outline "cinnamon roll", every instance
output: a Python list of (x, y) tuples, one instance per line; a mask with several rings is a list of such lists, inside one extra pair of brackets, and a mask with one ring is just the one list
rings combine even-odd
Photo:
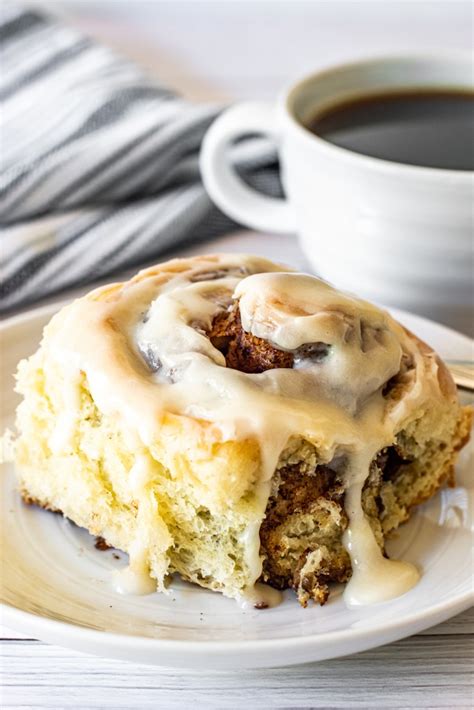
[(415, 585), (419, 574), (412, 565), (385, 557), (384, 540), (444, 484), (453, 485), (455, 457), (469, 436), (470, 412), (459, 405), (453, 380), (436, 354), (379, 308), (335, 289), (312, 275), (297, 273), (257, 256), (218, 255), (174, 260), (143, 271), (129, 281), (102, 287), (62, 309), (46, 327), (40, 349), (18, 367), (18, 390), (24, 397), (18, 408), (15, 453), (21, 491), (26, 500), (57, 511), (129, 555), (129, 567), (114, 580), (120, 590), (138, 593), (164, 589), (169, 574), (178, 573), (183, 579), (261, 607), (268, 605), (266, 588), (294, 589), (301, 604), (327, 601), (330, 582), (347, 582), (345, 596), (347, 604), (366, 604), (395, 597)]

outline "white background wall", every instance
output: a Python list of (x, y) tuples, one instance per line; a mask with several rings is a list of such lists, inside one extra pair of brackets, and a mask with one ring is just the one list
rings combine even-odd
[(271, 98), (284, 86), (300, 75), (329, 64), (357, 57), (383, 53), (470, 50), (473, 38), (473, 5), (463, 0), (150, 0), (59, 0), (44, 2), (36, 0), (38, 4), (65, 15), (71, 22), (146, 65), (158, 76), (190, 97), (198, 99)]

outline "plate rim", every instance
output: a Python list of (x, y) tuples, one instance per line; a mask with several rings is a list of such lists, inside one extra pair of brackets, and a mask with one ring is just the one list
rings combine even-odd
[[(53, 626), (60, 631), (71, 630), (75, 634), (82, 637), (85, 642), (89, 636), (91, 641), (106, 641), (107, 645), (115, 642), (120, 646), (141, 646), (158, 647), (162, 651), (168, 646), (174, 649), (188, 646), (190, 651), (201, 650), (204, 646), (206, 651), (219, 653), (225, 650), (236, 652), (252, 650), (261, 651), (268, 647), (271, 651), (277, 644), (294, 649), (302, 649), (322, 645), (326, 642), (342, 642), (346, 636), (352, 640), (361, 638), (370, 639), (375, 635), (400, 629), (404, 633), (404, 627), (416, 621), (422, 621), (422, 627), (417, 624), (418, 632), (430, 627), (431, 621), (428, 617), (436, 617), (444, 612), (448, 612), (446, 619), (468, 609), (474, 602), (474, 591), (468, 592), (433, 607), (428, 608), (423, 612), (404, 616), (402, 621), (395, 620), (380, 627), (350, 629), (345, 629), (313, 635), (286, 637), (282, 639), (253, 639), (233, 641), (190, 640), (159, 638), (122, 634), (114, 632), (97, 630), (31, 613), (5, 603), (1, 603), (2, 610), (7, 612), (5, 625), (15, 630), (8, 622), (8, 616), (13, 619), (17, 618), (34, 619), (37, 625)], [(373, 606), (380, 608), (382, 604)]]
[[(143, 653), (161, 653), (180, 651), (184, 667), (195, 667), (200, 664), (192, 663), (197, 651), (204, 651), (209, 659), (213, 660), (223, 653), (240, 654), (252, 654), (247, 658), (252, 667), (271, 666), (271, 663), (254, 665), (254, 655), (262, 651), (298, 651), (305, 653), (304, 658), (285, 659), (284, 665), (290, 665), (307, 661), (333, 658), (366, 650), (410, 636), (410, 627), (417, 626), (413, 633), (418, 633), (471, 607), (474, 603), (474, 589), (453, 596), (422, 611), (415, 611), (398, 619), (391, 620), (373, 627), (347, 628), (316, 634), (290, 636), (279, 639), (201, 640), (160, 638), (98, 630), (32, 613), (2, 601), (0, 605), (3, 625), (22, 633), (31, 633), (46, 640), (54, 636), (57, 644), (82, 650), (87, 646), (90, 653), (102, 654), (126, 659), (131, 651), (139, 650)], [(74, 299), (62, 299), (5, 318), (0, 324), (0, 332), (40, 319), (49, 317)], [(387, 307), (394, 317), (403, 321), (405, 316), (428, 328), (435, 328), (449, 337), (462, 338), (465, 344), (472, 347), (474, 340), (467, 335), (419, 315), (399, 309)], [(342, 645), (345, 640), (348, 646), (345, 650), (335, 650), (334, 646)], [(329, 655), (317, 654), (325, 647)], [(379, 610), (385, 603), (376, 606)], [(223, 659), (222, 667), (227, 667)]]

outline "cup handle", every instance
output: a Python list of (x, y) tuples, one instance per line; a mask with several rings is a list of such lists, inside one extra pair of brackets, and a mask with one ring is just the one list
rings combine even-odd
[(259, 230), (285, 233), (297, 231), (293, 212), (287, 200), (267, 196), (248, 186), (239, 176), (229, 161), (228, 148), (238, 138), (246, 134), (262, 133), (278, 141), (275, 120), (275, 108), (271, 105), (261, 102), (245, 102), (229, 108), (216, 119), (207, 132), (203, 141), (200, 157), (200, 166), (203, 182), (211, 198), (222, 211), (238, 222)]

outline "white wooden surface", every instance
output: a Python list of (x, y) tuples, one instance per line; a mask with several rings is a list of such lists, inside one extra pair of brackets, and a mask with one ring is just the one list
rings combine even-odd
[[(363, 55), (411, 50), (468, 49), (472, 41), (471, 3), (416, 0), (394, 2), (390, 0), (305, 2), (299, 0), (246, 2), (195, 0), (166, 2), (58, 0), (47, 3), (51, 10), (64, 14), (70, 21), (140, 61), (165, 81), (193, 99), (272, 98), (280, 87), (302, 73), (329, 63)], [(1, 685), (0, 704), (1, 708), (75, 708), (79, 710), (110, 708), (158, 708), (182, 710), (189, 708), (370, 708), (473, 708), (474, 614), (472, 610), (422, 634), (385, 647), (346, 658), (291, 668), (233, 673), (214, 673), (175, 671), (94, 658), (27, 639), (0, 626)]]

